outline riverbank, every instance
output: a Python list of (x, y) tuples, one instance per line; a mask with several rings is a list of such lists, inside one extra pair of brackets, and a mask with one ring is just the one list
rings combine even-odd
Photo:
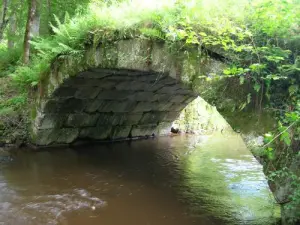
[(29, 123), (28, 103), (28, 98), (27, 93), (22, 94), (21, 90), (15, 86), (9, 76), (0, 77), (0, 88), (1, 86), (0, 95), (0, 147), (19, 147), (28, 142), (29, 140), (28, 135), (29, 137), (28, 127)]

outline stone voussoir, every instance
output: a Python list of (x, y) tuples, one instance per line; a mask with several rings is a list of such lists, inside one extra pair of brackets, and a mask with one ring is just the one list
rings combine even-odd
[(137, 105), (138, 103), (134, 101), (102, 101), (97, 110), (99, 112), (113, 112), (118, 113), (129, 112), (133, 110)]
[(133, 91), (123, 90), (122, 91), (118, 90), (104, 90), (99, 93), (97, 98), (99, 99), (106, 100), (124, 100), (128, 98), (128, 96), (132, 95), (134, 93)]
[(136, 106), (133, 110), (133, 112), (146, 112), (154, 110), (156, 106), (155, 107), (155, 103), (151, 102), (138, 102)]
[(102, 89), (103, 88), (99, 87), (95, 86), (97, 87), (84, 87), (78, 88), (75, 94), (75, 98), (80, 99), (92, 99), (96, 98)]

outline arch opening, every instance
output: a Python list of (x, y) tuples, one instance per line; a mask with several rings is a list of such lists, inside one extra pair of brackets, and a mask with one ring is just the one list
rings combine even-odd
[(179, 115), (182, 110), (193, 100), (197, 97), (197, 94), (177, 80), (165, 74), (155, 72), (121, 69), (101, 69), (100, 68), (87, 70), (65, 80), (56, 88), (48, 98), (43, 99), (43, 103), (39, 106), (33, 125), (34, 142), (38, 145), (65, 144), (71, 143), (77, 140), (114, 140), (159, 135), (165, 134), (170, 131), (172, 123)]

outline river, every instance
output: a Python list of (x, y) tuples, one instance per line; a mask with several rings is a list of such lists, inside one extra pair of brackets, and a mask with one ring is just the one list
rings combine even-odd
[(104, 225), (192, 225), (233, 224), (268, 225), (275, 224), (279, 210), (268, 188), (261, 166), (247, 149), (239, 135), (225, 135), (218, 134), (209, 136), (190, 136), (186, 135), (108, 144), (98, 144), (69, 148), (48, 149), (41, 151), (36, 151), (28, 149), (13, 151), (8, 155), (0, 157), (0, 224), (7, 225)]

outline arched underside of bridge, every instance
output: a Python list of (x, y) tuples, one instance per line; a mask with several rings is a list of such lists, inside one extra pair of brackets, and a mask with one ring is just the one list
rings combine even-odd
[(196, 97), (193, 91), (186, 88), (174, 79), (168, 76), (151, 72), (146, 72), (133, 70), (101, 69), (90, 69), (64, 81), (62, 85), (53, 92), (51, 98), (47, 99), (45, 104), (38, 113), (34, 126), (36, 136), (35, 143), (39, 145), (43, 145), (69, 143), (79, 139), (110, 140), (163, 134), (170, 131), (171, 123), (176, 119), (183, 108)]
[(169, 53), (164, 43), (141, 39), (130, 39), (107, 44), (101, 44), (96, 47), (87, 47), (86, 54), (82, 59), (76, 61), (70, 57), (59, 58), (52, 64), (49, 72), (44, 75), (39, 85), (37, 97), (32, 112), (32, 142), (38, 145), (46, 145), (71, 143), (80, 139), (109, 140), (156, 135), (160, 135), (170, 131), (171, 124), (178, 117), (181, 110), (197, 97), (190, 84), (195, 74), (200, 74), (204, 67), (197, 60), (193, 60), (186, 54), (179, 53), (179, 57), (175, 57)]

